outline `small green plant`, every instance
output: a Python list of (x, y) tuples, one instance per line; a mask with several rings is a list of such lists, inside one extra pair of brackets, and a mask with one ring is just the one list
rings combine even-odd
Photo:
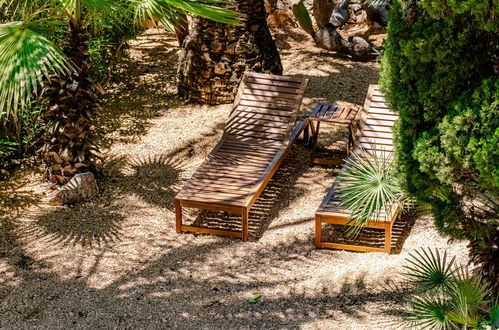
[(404, 267), (406, 271), (405, 276), (412, 292), (406, 319), (412, 326), (433, 329), (458, 329), (462, 328), (495, 329), (499, 328), (499, 309), (497, 297), (492, 297), (490, 287), (477, 275), (471, 274), (466, 267), (456, 265), (455, 258), (448, 260), (446, 251), (442, 256), (438, 250), (422, 249), (406, 259), (407, 263)]
[(357, 235), (370, 220), (377, 220), (384, 221), (386, 216), (391, 213), (394, 207), (406, 208), (408, 200), (401, 187), (396, 177), (393, 162), (393, 157), (391, 152), (381, 152), (377, 154), (369, 154), (364, 150), (358, 153), (353, 153), (346, 161), (344, 166), (337, 179), (339, 184), (337, 189), (338, 195), (341, 199), (341, 205), (347, 208), (350, 213), (350, 219), (349, 224), (353, 225), (349, 231), (350, 235)]

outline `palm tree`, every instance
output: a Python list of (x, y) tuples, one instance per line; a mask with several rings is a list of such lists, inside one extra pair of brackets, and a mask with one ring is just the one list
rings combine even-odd
[[(127, 11), (142, 22), (149, 18), (157, 18), (166, 29), (173, 31), (178, 21), (187, 15), (193, 14), (230, 24), (238, 24), (237, 13), (217, 7), (218, 0), (199, 1), (195, 0), (50, 0), (46, 1), (34, 0), (0, 0), (0, 7), (23, 20), (0, 24), (0, 84), (2, 88), (0, 94), (0, 119), (10, 117), (17, 122), (17, 113), (26, 109), (26, 104), (42, 95), (47, 107), (42, 116), (47, 126), (41, 153), (47, 165), (47, 176), (52, 183), (64, 184), (75, 174), (86, 170), (93, 164), (97, 150), (94, 134), (94, 120), (98, 115), (100, 107), (98, 101), (101, 88), (94, 83), (90, 74), (91, 62), (88, 52), (89, 39), (88, 28), (98, 29), (104, 21), (116, 16), (118, 11)], [(54, 41), (54, 36), (61, 32), (61, 21), (65, 22), (67, 29), (64, 46), (59, 48)], [(119, 29), (120, 22), (114, 22)]]
[(194, 19), (183, 45), (179, 60), (179, 76), (178, 89), (179, 95), (196, 102), (212, 104), (229, 103), (233, 101), (241, 78), (245, 71), (251, 71), (278, 74), (282, 74), (282, 66), (278, 51), (266, 22), (266, 14), (263, 0), (237, 0), (227, 6), (245, 17), (243, 24), (236, 26), (229, 26), (211, 21), (198, 17)]

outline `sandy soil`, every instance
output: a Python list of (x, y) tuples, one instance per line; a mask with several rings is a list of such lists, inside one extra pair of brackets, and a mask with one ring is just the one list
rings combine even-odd
[[(104, 175), (100, 180), (101, 195), (93, 201), (69, 207), (49, 207), (42, 202), (50, 191), (35, 168), (18, 172), (0, 185), (0, 329), (66, 328), (117, 329), (234, 329), (238, 328), (363, 329), (400, 328), (401, 310), (406, 293), (399, 288), (403, 261), (413, 250), (428, 246), (447, 250), (461, 261), (465, 260), (467, 251), (463, 243), (449, 243), (434, 230), (430, 216), (406, 217), (395, 238), (399, 247), (397, 254), (361, 253), (313, 249), (314, 213), (336, 175), (335, 169), (309, 165), (310, 150), (300, 145), (295, 147), (250, 214), (250, 241), (203, 235), (175, 234), (173, 197), (219, 139), (230, 106), (203, 106), (187, 104), (175, 97), (176, 42), (172, 36), (150, 31), (134, 43), (129, 61), (123, 64), (109, 91), (101, 123), (106, 133)], [(286, 74), (307, 77), (311, 80), (302, 109), (305, 114), (319, 101), (363, 104), (368, 85), (378, 80), (378, 63), (356, 63), (319, 49), (299, 30), (283, 35), (276, 35)], [(186, 214), (190, 220), (209, 223), (220, 221), (222, 215), (191, 211)], [(262, 295), (258, 303), (250, 304), (246, 301), (254, 291)]]

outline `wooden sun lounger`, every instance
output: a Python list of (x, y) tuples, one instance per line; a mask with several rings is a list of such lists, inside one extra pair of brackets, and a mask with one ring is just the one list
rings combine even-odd
[[(369, 154), (375, 153), (394, 152), (392, 129), (395, 121), (399, 116), (389, 109), (385, 102), (385, 97), (376, 85), (370, 85), (363, 110), (358, 115), (358, 125), (354, 143), (354, 151), (360, 152), (364, 150)], [(337, 225), (347, 225), (350, 219), (348, 211), (340, 205), (341, 200), (335, 192), (338, 186), (336, 181), (332, 186), (316, 213), (316, 223), (315, 246), (319, 248), (324, 248), (341, 249), (368, 252), (382, 252), (391, 253), (391, 239), (392, 227), (397, 217), (399, 211), (399, 207), (392, 207), (387, 214), (381, 214), (379, 219), (371, 219), (365, 227), (372, 228), (384, 229), (385, 233), (384, 248), (380, 248), (356, 245), (330, 243), (322, 241), (322, 224), (327, 223)]]
[[(307, 121), (300, 121), (298, 130), (293, 131), (308, 81), (307, 79), (255, 73), (245, 73), (240, 85), (222, 138), (210, 153), (207, 158), (175, 197), (176, 217), (176, 229), (178, 233), (186, 231), (236, 237), (248, 241), (248, 218), (250, 209), (260, 195), (283, 160), (288, 150)], [(233, 231), (183, 225), (182, 220), (182, 207), (187, 207), (228, 212), (242, 215), (242, 231)]]

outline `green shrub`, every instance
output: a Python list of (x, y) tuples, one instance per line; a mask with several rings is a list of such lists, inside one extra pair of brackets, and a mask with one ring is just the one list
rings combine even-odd
[(400, 112), (400, 119), (396, 127), (397, 167), (404, 186), (417, 200), (431, 205), (437, 229), (452, 238), (470, 240), (471, 261), (479, 264), (484, 277), (497, 285), (499, 269), (498, 199), (499, 195), (499, 115), (498, 111), (499, 89), (498, 77), (499, 63), (498, 59), (499, 41), (497, 35), (499, 3), (486, 1), (402, 0), (393, 2), (391, 6), (386, 49), (382, 64), (382, 75), (381, 84), (392, 107)]

